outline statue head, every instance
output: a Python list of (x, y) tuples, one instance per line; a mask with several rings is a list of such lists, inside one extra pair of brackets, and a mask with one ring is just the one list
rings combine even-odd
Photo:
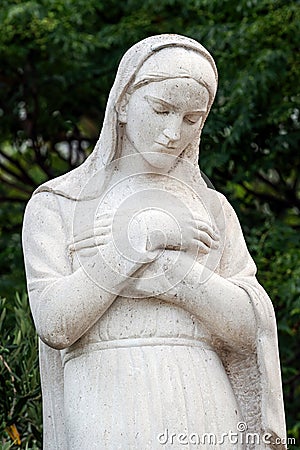
[(124, 126), (125, 136), (135, 151), (141, 153), (150, 166), (163, 168), (173, 160), (167, 156), (179, 157), (184, 155), (188, 148), (192, 147), (197, 155), (202, 127), (207, 116), (216, 91), (216, 77), (211, 63), (200, 54), (195, 51), (181, 47), (166, 47), (151, 55), (143, 64), (135, 75), (131, 83), (116, 104), (119, 125)]
[[(133, 46), (125, 53), (120, 63), (107, 103), (102, 129), (97, 143), (92, 153), (80, 167), (38, 188), (37, 192), (44, 190), (50, 190), (75, 199), (82, 198), (82, 189), (94, 178), (103, 180), (109, 178), (109, 173), (103, 177), (105, 170), (113, 160), (117, 160), (122, 154), (122, 140), (125, 130), (135, 142), (143, 132), (143, 139), (158, 147), (160, 152), (175, 152), (178, 161), (187, 160), (197, 169), (200, 137), (202, 129), (214, 99), (217, 87), (217, 70), (213, 59), (207, 50), (196, 41), (187, 37), (173, 34), (164, 34), (146, 38)], [(144, 126), (135, 127), (135, 118), (142, 119), (141, 114), (134, 117), (133, 112), (137, 113), (136, 103), (144, 115)], [(176, 121), (179, 117), (184, 128), (176, 131)], [(151, 128), (147, 117), (146, 107), (151, 113)], [(96, 197), (100, 188), (95, 185), (95, 192), (88, 195)], [(167, 118), (166, 125), (159, 123)], [(141, 145), (137, 145), (141, 151)]]
[[(186, 157), (197, 165), (201, 131), (215, 97), (217, 86), (217, 70), (212, 57), (202, 45), (189, 38), (183, 36), (166, 34), (147, 38), (131, 47), (125, 54), (122, 59), (108, 100), (103, 127), (99, 140), (93, 153), (100, 158), (103, 166), (122, 155), (122, 133), (126, 130), (141, 149), (141, 140), (159, 140), (158, 145), (174, 147), (174, 135), (180, 134), (176, 156)], [(179, 133), (171, 129), (170, 119), (176, 119), (175, 110), (180, 110), (182, 123), (190, 126), (186, 136), (183, 128)], [(168, 123), (157, 136), (149, 136), (151, 129), (160, 128), (158, 117), (153, 112), (162, 118), (168, 116)], [(157, 96), (152, 95), (159, 89), (164, 104), (170, 103), (169, 111), (161, 109), (162, 101), (157, 113)], [(150, 115), (147, 119), (146, 109)], [(136, 118), (141, 119), (138, 124)]]

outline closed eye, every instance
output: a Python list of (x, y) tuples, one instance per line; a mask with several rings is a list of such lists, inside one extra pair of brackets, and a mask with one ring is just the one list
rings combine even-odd
[(167, 115), (171, 112), (163, 108), (152, 107), (153, 111), (154, 111), (158, 114), (162, 114)]
[(165, 102), (150, 96), (145, 96), (145, 98), (151, 107), (156, 113), (161, 114), (169, 114), (173, 109), (171, 105), (169, 105)]
[(199, 113), (195, 113), (193, 114), (189, 114), (185, 116), (184, 117), (184, 121), (187, 123), (192, 125), (198, 123), (201, 118), (200, 124), (201, 124), (203, 116), (204, 115)]

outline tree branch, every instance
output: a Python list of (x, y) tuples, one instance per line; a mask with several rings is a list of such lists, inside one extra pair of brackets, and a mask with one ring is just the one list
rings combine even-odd
[(267, 201), (268, 203), (280, 205), (282, 209), (290, 208), (291, 207), (295, 207), (300, 208), (300, 201), (297, 197), (290, 199), (292, 198), (281, 198), (274, 195), (273, 197), (271, 194), (256, 191), (248, 187), (245, 183), (241, 183), (241, 184), (246, 191), (250, 194), (260, 199), (260, 200)]
[(262, 181), (267, 184), (273, 189), (277, 191), (278, 191), (278, 185), (277, 183), (273, 183), (266, 177), (260, 172), (257, 172), (257, 177)]
[(45, 159), (41, 154), (39, 144), (38, 146), (36, 142), (33, 138), (33, 148), (35, 155), (37, 165), (39, 166), (49, 179), (53, 178), (54, 176), (53, 172), (52, 171), (45, 163)]
[(0, 166), (4, 171), (8, 173), (14, 177), (19, 177), (21, 173), (21, 178), (24, 183), (24, 184), (28, 184), (34, 187), (36, 185), (35, 181), (31, 178), (20, 164), (20, 163), (10, 156), (8, 155), (0, 149), (0, 155), (12, 164), (20, 173), (20, 174), (16, 173), (0, 161)]
[(10, 180), (5, 179), (0, 177), (2, 183), (12, 187), (17, 190), (21, 192), (26, 194), (31, 195), (32, 191), (32, 189), (28, 189), (26, 186), (22, 185), (21, 185)]

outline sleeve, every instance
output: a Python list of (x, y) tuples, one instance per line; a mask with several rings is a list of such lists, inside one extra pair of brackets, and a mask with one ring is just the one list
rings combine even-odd
[(56, 195), (44, 192), (33, 196), (29, 202), (25, 211), (23, 226), (23, 236), (22, 236), (28, 291), (31, 298), (33, 297), (35, 291), (41, 292), (48, 286), (59, 278), (67, 276), (71, 274), (71, 267), (70, 262), (67, 256), (67, 249), (66, 234)]
[(231, 278), (240, 277), (255, 280), (256, 270), (257, 272), (256, 266), (248, 250), (243, 234), (238, 218), (233, 208), (227, 200), (222, 194), (218, 193), (219, 199), (221, 203), (223, 216), (221, 221), (223, 225), (224, 243), (223, 251), (220, 262), (219, 267), (220, 274), (225, 278)]
[(103, 290), (87, 276), (82, 267), (72, 273), (67, 247), (65, 226), (59, 206), (57, 196), (52, 193), (43, 192), (33, 196), (26, 207), (23, 226), (23, 248), (30, 306), (37, 331), (40, 337), (45, 343), (54, 348), (59, 349), (68, 347), (78, 339), (97, 321), (110, 305), (116, 296)]
[[(246, 291), (250, 298), (255, 312), (259, 306), (260, 312), (258, 321), (265, 331), (273, 331), (275, 319), (274, 311), (272, 303), (262, 286), (258, 282), (256, 276), (257, 268), (248, 250), (239, 221), (234, 210), (225, 197), (221, 194), (219, 194), (222, 202), (225, 219), (225, 243), (223, 252), (220, 263), (220, 274), (229, 281), (238, 286)], [(258, 297), (263, 298), (263, 302), (258, 302), (253, 299)]]

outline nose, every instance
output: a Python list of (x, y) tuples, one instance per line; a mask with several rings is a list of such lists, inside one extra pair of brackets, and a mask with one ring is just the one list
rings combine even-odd
[(179, 140), (180, 138), (180, 129), (174, 129), (166, 128), (163, 132), (164, 134), (169, 140), (173, 142)]
[(179, 120), (176, 120), (166, 128), (163, 130), (163, 134), (171, 141), (177, 141), (180, 139), (181, 133), (181, 124)]

